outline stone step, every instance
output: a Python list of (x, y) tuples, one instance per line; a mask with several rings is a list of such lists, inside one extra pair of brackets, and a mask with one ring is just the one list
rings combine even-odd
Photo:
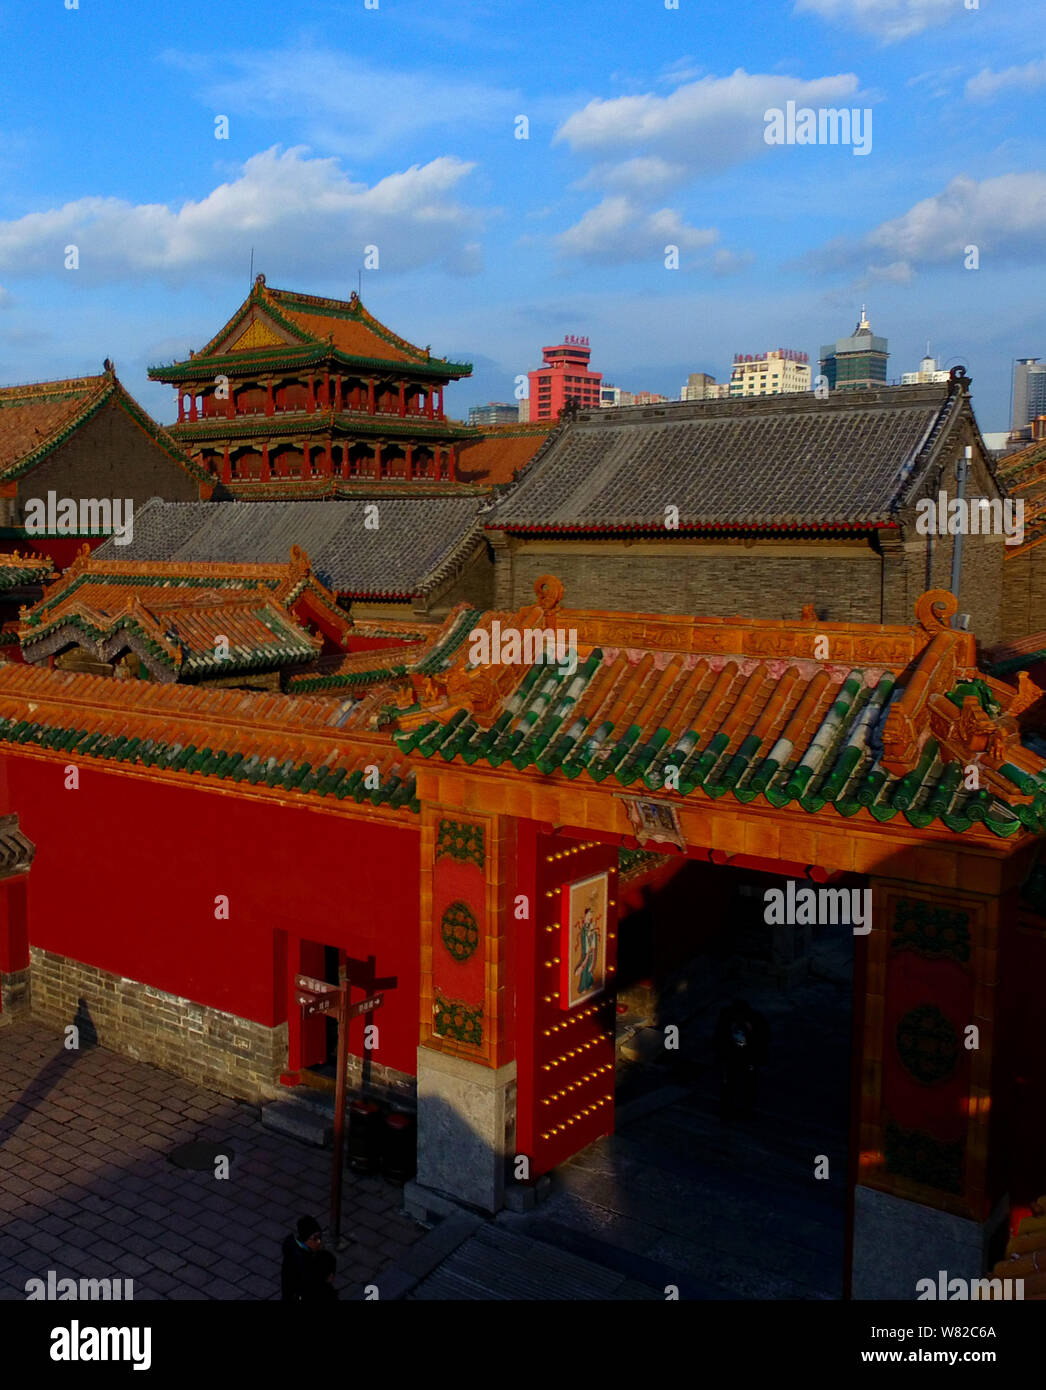
[(332, 1114), (296, 1098), (288, 1098), (269, 1102), (261, 1109), (261, 1122), (263, 1127), (313, 1146), (328, 1147), (332, 1141), (333, 1131)]

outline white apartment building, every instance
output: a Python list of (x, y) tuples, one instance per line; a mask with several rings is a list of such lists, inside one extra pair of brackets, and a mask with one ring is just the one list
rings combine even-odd
[(812, 377), (808, 354), (789, 349), (775, 349), (762, 354), (736, 354), (732, 367), (729, 393), (731, 397), (746, 397), (810, 391), (812, 384)]

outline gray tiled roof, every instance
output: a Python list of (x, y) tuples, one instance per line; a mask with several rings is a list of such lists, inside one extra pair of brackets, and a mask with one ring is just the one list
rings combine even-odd
[[(121, 547), (108, 540), (95, 554), (110, 560), (267, 563), (285, 562), (294, 543), (304, 549), (319, 580), (344, 595), (414, 595), (428, 592), (480, 543), (476, 498), (419, 497), (308, 501), (167, 503), (155, 498), (135, 512), (132, 542)], [(378, 505), (377, 530), (365, 528), (365, 506)]]
[(837, 394), (823, 402), (808, 394), (587, 412), (571, 425), (484, 519), (488, 526), (510, 529), (572, 529), (650, 526), (664, 528), (666, 506), (678, 506), (680, 526), (726, 525), (868, 523), (887, 520), (926, 463), (944, 427), (955, 421), (967, 398), (942, 384)]

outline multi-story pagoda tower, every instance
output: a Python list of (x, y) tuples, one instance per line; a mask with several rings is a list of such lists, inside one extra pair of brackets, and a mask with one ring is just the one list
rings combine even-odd
[(149, 378), (174, 384), (178, 397), (178, 420), (169, 430), (219, 484), (238, 496), (316, 496), (339, 491), (344, 484), (365, 479), (455, 481), (458, 441), (477, 438), (477, 431), (447, 420), (443, 410), (443, 386), (472, 372), (471, 364), (446, 361), (394, 334), (367, 312), (356, 294), (347, 302), (269, 288), (259, 274), (248, 297), (217, 335), (189, 360), (150, 369)]

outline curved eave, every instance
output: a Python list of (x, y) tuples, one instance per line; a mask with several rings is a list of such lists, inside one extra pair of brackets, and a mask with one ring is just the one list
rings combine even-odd
[[(999, 803), (1010, 814), (1004, 818), (996, 814), (973, 816), (963, 813), (928, 814), (923, 808), (893, 806), (879, 802), (873, 810), (846, 797), (833, 800), (788, 793), (782, 789), (739, 796), (723, 785), (707, 787), (699, 784), (684, 796), (664, 793), (663, 789), (653, 793), (683, 811), (703, 797), (704, 801), (728, 801), (740, 808), (752, 806), (769, 810), (799, 809), (808, 817), (822, 816), (827, 809), (849, 821), (869, 827), (891, 822), (900, 817), (915, 829), (924, 830), (933, 825), (958, 836), (982, 826), (995, 840), (1008, 840), (1021, 833), (1036, 839), (1041, 833), (1025, 825), (1011, 804)], [(493, 762), (481, 754), (463, 768), (473, 773), (488, 765), (494, 772), (500, 768), (539, 777), (556, 786), (575, 786), (582, 781), (592, 788), (620, 788), (632, 795), (641, 795), (644, 789), (642, 780), (623, 782), (612, 774), (604, 779), (593, 778), (585, 767), (572, 778), (557, 770), (545, 772), (531, 763), (521, 766), (510, 757)], [(392, 734), (394, 743), (405, 756), (428, 762), (438, 758), (453, 765), (461, 763), (457, 755), (446, 755), (438, 744), (426, 748), (419, 746), (436, 732), (430, 725), (423, 725), (409, 732)], [(455, 732), (460, 736), (469, 725), (467, 718), (456, 725)], [(441, 726), (449, 732), (450, 721)]]
[(475, 429), (450, 422), (438, 422), (398, 415), (378, 416), (362, 413), (302, 410), (293, 412), (285, 411), (272, 415), (249, 415), (179, 422), (168, 427), (174, 438), (191, 440), (195, 443), (227, 439), (234, 440), (255, 435), (302, 434), (324, 434), (338, 425), (350, 434), (371, 433), (389, 437), (398, 431), (411, 438), (430, 437), (438, 441), (446, 438), (470, 440), (476, 437)]
[(263, 370), (299, 368), (327, 363), (353, 369), (376, 371), (388, 376), (403, 377), (412, 374), (448, 381), (472, 375), (472, 363), (458, 363), (432, 358), (415, 361), (353, 356), (324, 343), (304, 343), (299, 349), (289, 345), (278, 348), (211, 356), (200, 355), (186, 361), (148, 368), (148, 379), (171, 383), (204, 380), (218, 373), (231, 377), (252, 376)]

